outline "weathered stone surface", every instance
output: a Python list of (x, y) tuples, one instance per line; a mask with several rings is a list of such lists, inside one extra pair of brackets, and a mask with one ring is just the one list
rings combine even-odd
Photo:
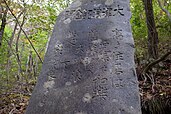
[(129, 5), (129, 0), (77, 0), (68, 8), (59, 15), (57, 22), (54, 28), (53, 32), (45, 58), (41, 74), (40, 75), (38, 81), (31, 98), (26, 114), (141, 114), (140, 108), (140, 104), (137, 80), (134, 66), (134, 45), (129, 20), (131, 16)]

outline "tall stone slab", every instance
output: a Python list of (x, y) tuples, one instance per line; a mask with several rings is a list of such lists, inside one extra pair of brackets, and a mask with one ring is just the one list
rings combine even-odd
[(51, 37), (41, 73), (36, 86), (33, 92), (26, 114), (141, 114), (139, 94), (134, 61), (134, 45), (132, 36), (130, 23), (129, 23), (131, 15), (129, 5), (129, 0), (78, 0), (74, 2), (65, 10), (59, 15)]

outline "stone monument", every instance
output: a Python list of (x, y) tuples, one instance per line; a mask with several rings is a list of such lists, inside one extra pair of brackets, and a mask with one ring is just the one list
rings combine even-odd
[(129, 0), (77, 0), (59, 15), (51, 37), (45, 58), (42, 70), (26, 111), (26, 114), (141, 114), (140, 101), (134, 61), (134, 46), (131, 29), (130, 22), (131, 15), (129, 5)]

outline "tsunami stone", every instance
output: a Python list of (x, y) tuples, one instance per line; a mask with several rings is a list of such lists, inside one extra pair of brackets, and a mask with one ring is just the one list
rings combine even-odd
[(140, 101), (134, 61), (134, 43), (131, 30), (130, 21), (131, 15), (129, 5), (129, 0), (78, 0), (74, 2), (65, 10), (59, 15), (50, 40), (41, 72), (27, 108), (26, 114), (141, 114), (140, 105)]

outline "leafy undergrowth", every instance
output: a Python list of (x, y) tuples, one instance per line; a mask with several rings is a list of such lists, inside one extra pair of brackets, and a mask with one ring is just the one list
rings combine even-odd
[[(164, 69), (158, 69), (157, 73), (156, 71), (151, 70), (151, 73), (139, 79), (139, 84), (140, 90), (141, 102), (143, 114), (171, 114), (171, 64), (170, 64)], [(28, 104), (28, 103), (34, 84), (29, 83), (31, 84), (16, 84), (16, 86), (12, 89), (0, 95), (0, 114), (24, 114), (25, 111)]]
[(34, 86), (31, 84), (16, 84), (16, 85), (13, 89), (9, 90), (6, 92), (2, 94), (0, 94), (0, 114), (24, 114), (25, 111), (28, 104), (29, 99), (31, 94), (31, 92)]
[(141, 101), (142, 106), (143, 114), (171, 114), (171, 76), (157, 76), (156, 79), (155, 83), (150, 82), (150, 81), (145, 83), (142, 81), (140, 81), (140, 91)]
[(169, 60), (167, 61), (161, 62), (162, 64), (156, 66), (155, 68), (151, 69), (151, 71), (146, 74), (139, 77), (139, 83), (141, 100), (142, 110), (143, 114), (171, 114), (171, 60)]

